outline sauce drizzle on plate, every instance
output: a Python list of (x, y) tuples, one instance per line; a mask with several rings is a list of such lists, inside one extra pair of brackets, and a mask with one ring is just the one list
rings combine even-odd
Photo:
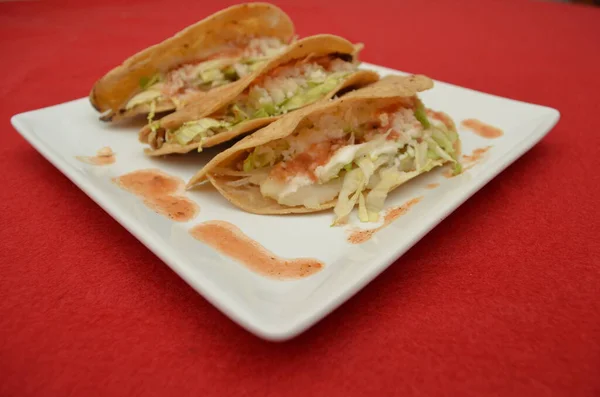
[[(478, 148), (473, 151), (471, 155), (462, 155), (462, 162), (463, 168), (461, 174), (470, 169), (481, 162), (486, 154), (493, 146), (487, 146), (482, 148)], [(455, 177), (451, 168), (449, 168), (442, 174), (447, 178), (451, 178)]]
[(182, 179), (167, 174), (159, 170), (153, 169), (146, 169), (132, 172), (113, 179), (116, 184), (123, 189), (141, 198), (146, 206), (158, 213), (171, 219), (177, 222), (185, 222), (190, 220), (196, 216), (200, 209), (197, 204), (183, 195), (185, 183)]
[(97, 151), (96, 156), (76, 156), (75, 158), (80, 161), (92, 165), (96, 165), (100, 166), (113, 164), (116, 160), (115, 154), (110, 147), (104, 147)]
[(489, 139), (493, 139), (501, 137), (504, 134), (502, 130), (498, 128), (482, 122), (476, 119), (467, 119), (462, 121), (461, 125), (467, 129), (484, 138)]
[(464, 155), (462, 156), (464, 163), (466, 163), (468, 167), (470, 167), (474, 165), (473, 163), (477, 163), (481, 161), (482, 160), (484, 155), (491, 149), (491, 145), (486, 147), (480, 148), (474, 150), (471, 155)]
[(397, 207), (393, 207), (387, 210), (382, 225), (373, 229), (355, 229), (351, 230), (347, 240), (352, 244), (361, 244), (371, 239), (375, 233), (383, 229), (401, 216), (407, 213), (411, 207), (415, 205), (421, 201), (423, 197), (413, 198), (402, 205)]
[(324, 265), (318, 260), (309, 258), (287, 259), (279, 257), (269, 251), (260, 244), (246, 235), (236, 226), (228, 222), (216, 220), (202, 223), (189, 230), (191, 236), (239, 262), (255, 272), (267, 277), (279, 279), (294, 279), (307, 277), (320, 271)]

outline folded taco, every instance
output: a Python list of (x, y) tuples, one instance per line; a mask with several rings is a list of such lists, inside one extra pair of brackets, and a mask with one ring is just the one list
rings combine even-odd
[(342, 90), (366, 85), (379, 80), (378, 73), (358, 69), (357, 52), (359, 47), (340, 37), (331, 35), (317, 35), (300, 40), (291, 45), (281, 54), (260, 67), (256, 71), (218, 91), (214, 91), (188, 106), (157, 121), (150, 123), (140, 131), (140, 141), (151, 146), (145, 151), (151, 155), (160, 155), (172, 153), (183, 153), (216, 145), (265, 126), (287, 113), (314, 103), (330, 99)]
[(426, 109), (416, 94), (432, 87), (433, 83), (428, 77), (416, 75), (407, 77), (389, 76), (367, 87), (354, 91), (326, 104), (312, 106), (290, 115), (243, 139), (227, 150), (218, 154), (188, 182), (188, 189), (207, 179), (233, 204), (246, 211), (259, 214), (278, 214), (314, 212), (334, 207), (335, 223), (343, 222), (358, 203), (359, 217), (362, 222), (377, 221), (389, 192), (409, 180), (438, 166), (452, 162), (456, 173), (460, 172), (460, 140), (453, 122), (446, 114)]
[(247, 3), (226, 8), (190, 26), (168, 39), (136, 54), (98, 80), (92, 89), (89, 97), (92, 105), (103, 114), (101, 119), (107, 121), (143, 114), (171, 111), (193, 101), (204, 93), (224, 86), (248, 74), (284, 50), (293, 38), (294, 26), (288, 15), (274, 5), (263, 3)]

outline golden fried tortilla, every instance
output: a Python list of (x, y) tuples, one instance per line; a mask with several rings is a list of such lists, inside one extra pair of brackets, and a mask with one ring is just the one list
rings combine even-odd
[[(310, 208), (301, 205), (295, 206), (288, 206), (280, 204), (275, 200), (262, 194), (259, 186), (246, 184), (237, 186), (235, 182), (248, 177), (249, 173), (239, 169), (241, 163), (254, 148), (295, 134), (302, 128), (315, 125), (319, 119), (327, 115), (331, 116), (349, 114), (366, 107), (384, 108), (397, 105), (408, 106), (416, 99), (416, 93), (433, 88), (433, 81), (424, 75), (402, 76), (388, 76), (369, 86), (350, 92), (334, 101), (313, 105), (288, 115), (238, 142), (230, 148), (218, 154), (203, 168), (190, 179), (187, 185), (188, 190), (207, 180), (229, 201), (236, 206), (248, 212), (259, 214), (282, 214), (315, 212), (336, 207), (337, 198)], [(447, 129), (457, 134), (455, 125), (449, 117), (443, 113), (430, 111), (430, 116), (434, 115), (443, 122)], [(453, 144), (458, 156), (460, 152), (460, 138)], [(406, 181), (391, 187), (389, 192), (399, 186)]]
[[(250, 119), (236, 125), (231, 129), (206, 138), (199, 142), (191, 142), (185, 145), (160, 141), (165, 134), (167, 130), (175, 130), (187, 122), (214, 116), (220, 113), (248, 91), (250, 87), (281, 66), (296, 62), (306, 62), (318, 57), (331, 55), (350, 58), (355, 63), (361, 46), (357, 46), (338, 36), (323, 34), (302, 39), (291, 45), (285, 52), (271, 60), (251, 74), (218, 90), (212, 91), (205, 95), (202, 99), (190, 104), (184, 108), (161, 119), (157, 125), (148, 124), (140, 131), (139, 138), (141, 142), (149, 144), (150, 148), (144, 150), (148, 154), (154, 156), (176, 153), (186, 153), (200, 147), (210, 147), (228, 141), (246, 133), (259, 129), (282, 117), (284, 115)], [(357, 70), (346, 76), (332, 89), (316, 102), (328, 101), (342, 90), (350, 88), (359, 88), (379, 80), (379, 75), (371, 71)]]
[[(226, 8), (188, 27), (162, 42), (147, 48), (130, 57), (95, 83), (89, 96), (90, 101), (94, 108), (100, 112), (110, 111), (105, 121), (150, 112), (149, 107), (142, 107), (125, 111), (124, 106), (128, 100), (141, 90), (140, 81), (161, 72), (167, 71), (179, 65), (209, 58), (224, 47), (233, 43), (242, 44), (253, 37), (268, 37), (277, 38), (288, 43), (294, 35), (294, 26), (289, 16), (276, 6), (266, 3), (247, 3)], [(176, 105), (162, 104), (157, 112), (171, 111)]]

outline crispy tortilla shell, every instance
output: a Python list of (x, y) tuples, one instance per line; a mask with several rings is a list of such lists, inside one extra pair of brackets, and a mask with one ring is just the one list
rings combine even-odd
[(234, 205), (243, 210), (252, 213), (263, 215), (278, 215), (296, 213), (311, 213), (333, 208), (336, 202), (335, 200), (325, 203), (314, 209), (308, 208), (304, 206), (297, 206), (291, 207), (281, 205), (274, 200), (263, 196), (257, 186), (239, 187), (230, 186), (226, 183), (237, 178), (226, 175), (209, 174), (207, 177), (216, 189), (229, 201)]
[[(418, 75), (412, 76), (388, 76), (371, 85), (361, 89), (353, 91), (338, 99), (325, 104), (317, 104), (290, 115), (273, 123), (259, 131), (243, 139), (227, 150), (220, 153), (216, 156), (187, 183), (188, 189), (207, 180), (229, 201), (234, 205), (248, 212), (259, 214), (280, 214), (316, 212), (334, 207), (337, 199), (323, 204), (315, 209), (310, 209), (303, 206), (290, 207), (279, 204), (273, 199), (264, 197), (261, 193), (259, 187), (254, 185), (234, 186), (227, 183), (236, 180), (242, 177), (240, 172), (235, 169), (234, 165), (250, 150), (258, 146), (289, 136), (300, 126), (325, 114), (338, 113), (341, 109), (345, 110), (353, 107), (376, 102), (384, 106), (408, 100), (419, 92), (432, 88), (434, 83), (426, 76)], [(398, 185), (389, 190), (395, 189)]]
[[(228, 84), (218, 91), (212, 91), (193, 103), (180, 110), (165, 117), (160, 120), (160, 129), (178, 129), (183, 123), (208, 117), (235, 101), (240, 94), (254, 81), (279, 66), (294, 60), (300, 60), (310, 56), (316, 57), (331, 54), (346, 54), (355, 58), (357, 49), (352, 43), (340, 37), (331, 35), (317, 35), (299, 41), (290, 46), (288, 50), (270, 61), (253, 73), (233, 83)], [(284, 115), (271, 117), (249, 120), (238, 125), (230, 131), (226, 131), (207, 138), (202, 143), (202, 147), (211, 147), (229, 140), (241, 135), (261, 128), (275, 121)], [(349, 75), (324, 97), (317, 102), (329, 101), (339, 91), (352, 87), (359, 88), (379, 80), (379, 75), (373, 71), (359, 70)], [(153, 156), (174, 153), (185, 153), (197, 148), (201, 145), (196, 142), (184, 146), (173, 144), (163, 144), (159, 149), (145, 149), (146, 154)], [(151, 135), (151, 129), (148, 124), (139, 132), (139, 140), (143, 143), (154, 144), (150, 141)], [(291, 114), (299, 110), (294, 110)]]
[(294, 36), (294, 26), (289, 16), (278, 7), (265, 3), (247, 3), (226, 8), (186, 28), (162, 42), (147, 48), (130, 57), (95, 83), (89, 96), (90, 101), (94, 108), (101, 112), (110, 111), (116, 118), (120, 118), (140, 113), (140, 109), (121, 110), (128, 100), (140, 90), (139, 83), (140, 79), (172, 68), (184, 63), (209, 57), (230, 43), (246, 41), (249, 37), (264, 36), (278, 38), (287, 43)]

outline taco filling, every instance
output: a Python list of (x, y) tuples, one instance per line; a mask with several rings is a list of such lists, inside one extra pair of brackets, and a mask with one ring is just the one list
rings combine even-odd
[(459, 138), (451, 119), (443, 113), (427, 110), (415, 95), (394, 104), (370, 102), (303, 120), (291, 135), (256, 147), (247, 151), (232, 164), (237, 179), (226, 182), (229, 186), (244, 187), (258, 186), (262, 196), (274, 200), (280, 205), (292, 207), (301, 206), (311, 209), (325, 208), (326, 204), (335, 201), (335, 223), (344, 221), (358, 203), (358, 216), (362, 222), (377, 222), (387, 196), (392, 189), (416, 176), (448, 162), (454, 164), (455, 172), (460, 172), (459, 153), (460, 147)]
[(164, 129), (159, 127), (159, 121), (151, 125), (152, 131), (147, 138), (153, 149), (158, 149), (164, 144), (187, 145), (193, 143), (199, 143), (198, 150), (202, 150), (202, 141), (217, 134), (234, 129), (247, 121), (278, 116), (318, 101), (325, 97), (341, 83), (345, 77), (358, 69), (355, 62), (347, 61), (336, 55), (331, 55), (314, 58), (308, 57), (300, 61), (296, 60), (280, 66), (257, 79), (250, 85), (231, 103), (209, 117), (188, 121), (175, 129)]
[(264, 37), (251, 39), (245, 46), (231, 46), (224, 49), (206, 59), (195, 62), (186, 63), (166, 72), (144, 77), (139, 81), (141, 91), (131, 98), (124, 106), (127, 111), (142, 107), (160, 108), (165, 105), (172, 106), (179, 108), (191, 95), (233, 82), (249, 74), (272, 58), (284, 51), (289, 45), (277, 38)]

